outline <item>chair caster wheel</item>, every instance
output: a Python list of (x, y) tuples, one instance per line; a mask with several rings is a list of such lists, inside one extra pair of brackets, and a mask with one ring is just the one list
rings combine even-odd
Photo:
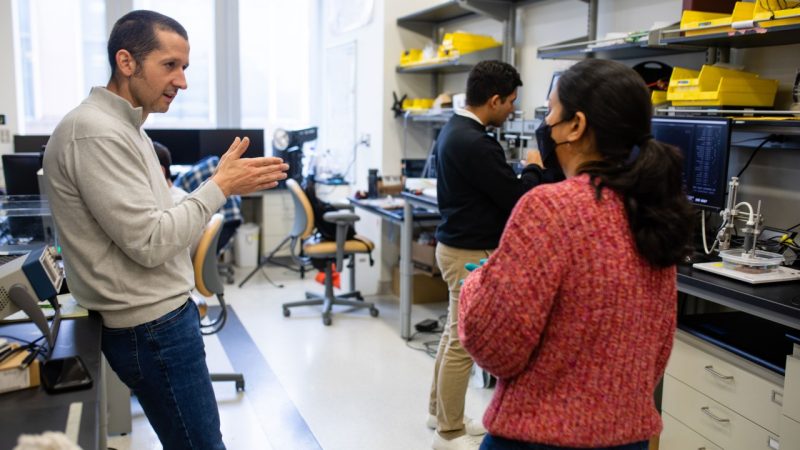
[(244, 381), (236, 381), (235, 386), (237, 392), (243, 392), (245, 389)]
[(378, 317), (379, 315), (379, 311), (378, 309), (373, 307), (374, 308), (370, 308), (370, 315), (373, 317)]
[(330, 316), (328, 315), (323, 315), (322, 319), (323, 323), (325, 326), (329, 326), (332, 324), (332, 320)]
[(283, 308), (283, 316), (286, 317), (290, 317), (291, 311), (290, 313), (290, 309), (286, 308)]

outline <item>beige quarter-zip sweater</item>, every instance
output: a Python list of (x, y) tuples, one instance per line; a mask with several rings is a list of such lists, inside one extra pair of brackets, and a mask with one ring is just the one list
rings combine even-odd
[(45, 187), (56, 226), (64, 260), (67, 281), (74, 296), (81, 305), (102, 315), (105, 326), (112, 328), (132, 327), (155, 319), (175, 309), (185, 302), (195, 282), (188, 248), (200, 235), (210, 216), (224, 204), (225, 196), (214, 182), (205, 183), (178, 205), (174, 204), (150, 140), (143, 130), (142, 108), (133, 108), (128, 101), (102, 87), (94, 87), (86, 100), (64, 117), (49, 139), (44, 156)]

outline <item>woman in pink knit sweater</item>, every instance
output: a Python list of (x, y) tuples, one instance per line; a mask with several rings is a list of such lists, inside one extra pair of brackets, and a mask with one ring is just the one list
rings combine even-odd
[(646, 449), (648, 439), (660, 433), (662, 423), (652, 398), (670, 354), (676, 319), (676, 265), (691, 235), (692, 212), (681, 187), (682, 156), (676, 148), (654, 140), (650, 134), (651, 104), (649, 91), (636, 72), (617, 62), (590, 59), (575, 65), (561, 76), (550, 98), (550, 111), (538, 133), (543, 160), (553, 150), (568, 179), (561, 183), (537, 187), (520, 199), (507, 224), (499, 246), (485, 265), (467, 278), (461, 291), (459, 313), (459, 337), (475, 362), (498, 378), (497, 390), (483, 420), (489, 432), (480, 449), (561, 449), (565, 448)]

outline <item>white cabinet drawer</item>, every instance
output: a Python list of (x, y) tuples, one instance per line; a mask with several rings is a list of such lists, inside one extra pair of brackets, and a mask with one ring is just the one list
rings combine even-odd
[[(788, 356), (787, 360), (784, 385), (783, 414), (788, 417), (796, 421), (800, 422), (800, 356), (796, 351), (795, 355)], [(799, 347), (795, 346), (796, 349)]]
[(715, 444), (727, 450), (771, 450), (770, 442), (777, 440), (777, 433), (772, 433), (672, 377), (668, 374), (664, 379), (664, 386), (662, 410), (675, 418)]
[(781, 414), (781, 399), (783, 391), (781, 386), (734, 365), (676, 338), (666, 372), (670, 375), (774, 433), (778, 432)]
[(722, 448), (715, 445), (677, 420), (667, 413), (662, 412), (663, 430), (660, 436), (658, 450), (723, 450)]
[(780, 450), (800, 450), (800, 423), (784, 416), (782, 419), (780, 433)]

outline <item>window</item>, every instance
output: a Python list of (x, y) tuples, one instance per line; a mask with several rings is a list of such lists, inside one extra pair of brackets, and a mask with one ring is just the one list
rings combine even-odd
[[(312, 59), (318, 44), (314, 25), (320, 0), (297, 0), (293, 2), (278, 0), (127, 0), (120, 3), (116, 0), (12, 0), (16, 34), (20, 97), (19, 134), (49, 134), (64, 115), (86, 98), (92, 86), (106, 86), (110, 76), (106, 46), (112, 20), (107, 17), (107, 11), (127, 12), (127, 8), (155, 10), (178, 20), (187, 30), (191, 45), (190, 66), (186, 73), (188, 89), (180, 92), (167, 114), (150, 114), (145, 126), (155, 128), (213, 128), (221, 124), (233, 127), (264, 128), (269, 137), (275, 128), (298, 129), (312, 125), (311, 92), (316, 71)], [(226, 81), (216, 66), (225, 62), (229, 55), (215, 55), (219, 48), (227, 48), (237, 36), (238, 32), (239, 54), (229, 59), (240, 64), (231, 71), (235, 82)], [(237, 5), (239, 14), (232, 17), (232, 24), (214, 16), (215, 12)], [(217, 105), (218, 99), (230, 98), (231, 105)]]
[(271, 136), (275, 128), (296, 129), (307, 127), (310, 123), (310, 111), (311, 69), (313, 11), (317, 4), (316, 0), (301, 0), (290, 2), (279, 0), (239, 0), (240, 48), (241, 121), (243, 127), (265, 128), (267, 137)]
[(20, 134), (50, 134), (56, 125), (66, 113), (77, 106), (88, 94), (91, 86), (106, 85), (110, 74), (106, 54), (105, 0), (23, 0), (16, 2), (19, 36), (19, 59), (24, 115), (20, 122)]
[(190, 66), (186, 73), (188, 89), (180, 91), (167, 114), (150, 114), (144, 126), (156, 128), (211, 128), (216, 127), (215, 50), (214, 0), (134, 0), (134, 9), (147, 9), (159, 12), (175, 19), (187, 30), (190, 43)]

